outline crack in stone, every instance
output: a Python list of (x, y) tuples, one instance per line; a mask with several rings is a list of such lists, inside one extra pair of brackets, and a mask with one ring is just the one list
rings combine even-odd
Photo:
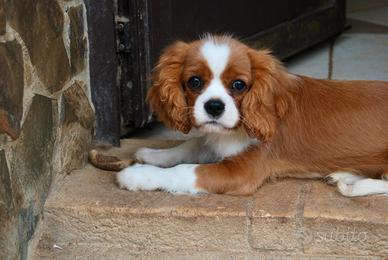
[(246, 231), (247, 247), (251, 251), (253, 251), (254, 250), (252, 234), (251, 235), (252, 225), (252, 214), (255, 200), (255, 196), (252, 196), (251, 200), (247, 202), (246, 207)]
[(297, 239), (300, 245), (300, 248), (303, 253), (305, 253), (304, 244), (304, 234), (305, 236), (304, 227), (304, 214), (305, 202), (307, 198), (307, 196), (311, 191), (312, 187), (312, 183), (304, 183), (301, 190), (298, 198), (298, 202), (296, 207), (297, 212), (295, 217), (296, 223), (296, 233)]

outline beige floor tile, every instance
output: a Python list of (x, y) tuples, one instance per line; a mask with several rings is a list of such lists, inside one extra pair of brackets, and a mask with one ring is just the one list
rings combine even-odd
[(328, 78), (329, 49), (329, 43), (324, 43), (312, 48), (312, 49), (303, 52), (289, 59), (285, 64), (288, 69), (293, 73), (303, 75), (319, 78)]
[(388, 34), (358, 34), (346, 33), (338, 38), (335, 43), (333, 53), (333, 79), (343, 79), (388, 80)]

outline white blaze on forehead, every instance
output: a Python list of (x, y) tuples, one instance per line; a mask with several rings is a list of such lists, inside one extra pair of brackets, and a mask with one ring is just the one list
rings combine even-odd
[(213, 74), (214, 79), (215, 78), (220, 77), (220, 76), (224, 70), (228, 62), (230, 54), (230, 47), (225, 43), (218, 44), (213, 41), (206, 41), (201, 48), (201, 53), (206, 60)]
[[(196, 123), (200, 125), (210, 121), (215, 121), (224, 127), (231, 128), (235, 126), (239, 119), (239, 113), (233, 99), (229, 94), (224, 85), (221, 79), (221, 76), (225, 69), (229, 61), (230, 53), (231, 51), (229, 46), (226, 42), (222, 43), (218, 43), (211, 39), (203, 44), (200, 50), (201, 55), (204, 57), (212, 74), (212, 78), (208, 86), (202, 94), (197, 97), (194, 107), (194, 115)], [(210, 118), (204, 108), (204, 104), (211, 99), (220, 99), (225, 105), (225, 109), (222, 115), (218, 119)], [(207, 130), (210, 132), (217, 132), (218, 127), (209, 125)]]

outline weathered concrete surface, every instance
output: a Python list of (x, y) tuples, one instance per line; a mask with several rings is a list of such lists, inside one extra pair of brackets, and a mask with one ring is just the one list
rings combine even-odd
[(298, 232), (299, 225), (298, 212), (298, 204), (300, 203), (301, 195), (305, 189), (305, 184), (300, 181), (293, 180), (282, 181), (278, 181), (265, 185), (260, 189), (256, 193), (251, 215), (251, 224), (252, 228), (248, 231), (251, 238), (251, 246), (255, 249), (263, 251), (274, 250), (280, 250), (290, 252), (300, 251), (302, 247)]
[(134, 254), (125, 247), (117, 246), (116, 247), (92, 248), (77, 248), (73, 250), (64, 250), (58, 249), (55, 251), (41, 251), (32, 258), (35, 259), (43, 260), (62, 259), (70, 260), (77, 259), (86, 259), (90, 260), (99, 259), (107, 260), (130, 259), (145, 259), (168, 260), (205, 260), (203, 259), (216, 260), (232, 259), (241, 260), (272, 260), (276, 259), (307, 260), (326, 260), (330, 259), (341, 260), (363, 260), (384, 259), (380, 257), (375, 257), (355, 256), (349, 257), (344, 255), (340, 256), (305, 255), (289, 253), (263, 252), (230, 253), (215, 251), (202, 251), (190, 252), (179, 251), (158, 253), (157, 255), (153, 254)]
[[(362, 258), (369, 257), (379, 259), (386, 255), (388, 212), (388, 198), (375, 196), (366, 198), (352, 199), (341, 197), (334, 188), (318, 181), (296, 180), (284, 180), (265, 184), (254, 196), (240, 197), (217, 195), (203, 195), (197, 196), (173, 195), (162, 192), (131, 192), (119, 189), (116, 184), (114, 173), (98, 170), (88, 165), (85, 169), (73, 172), (58, 191), (51, 194), (46, 202), (44, 231), (34, 256), (35, 259), (72, 259), (76, 257), (86, 258), (125, 259), (129, 257), (150, 258), (156, 257), (175, 258), (188, 257), (194, 259), (231, 257), (236, 258), (270, 258), (282, 256), (289, 256), (298, 259), (314, 256), (342, 258), (347, 257)], [(123, 157), (131, 156), (132, 152), (139, 146), (158, 147), (167, 147), (177, 142), (166, 142), (154, 140), (124, 140), (122, 148), (111, 149), (108, 153)], [(349, 237), (335, 243), (328, 238), (324, 242), (322, 237), (330, 232), (338, 236), (345, 232)], [(350, 235), (348, 227), (354, 228), (356, 233), (367, 232), (370, 240), (359, 237), (357, 242)]]
[(347, 198), (342, 196), (336, 192), (332, 192), (331, 188), (322, 183), (314, 183), (311, 192), (307, 198), (304, 208), (304, 231), (307, 238), (304, 247), (305, 251), (311, 253), (325, 254), (325, 253), (357, 255), (375, 255), (388, 256), (388, 196), (378, 196), (355, 198)]

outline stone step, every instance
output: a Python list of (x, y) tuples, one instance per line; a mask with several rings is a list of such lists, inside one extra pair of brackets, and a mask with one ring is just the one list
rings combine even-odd
[[(31, 259), (117, 259), (140, 258), (181, 258), (198, 259), (231, 257), (236, 258), (271, 258), (290, 256), (298, 259), (314, 257), (321, 258), (331, 257), (336, 258), (383, 258), (388, 255), (388, 196), (376, 196), (357, 198), (344, 198), (335, 189), (320, 181), (300, 180), (287, 179), (268, 183), (258, 190), (254, 196), (240, 197), (220, 195), (174, 195), (163, 192), (131, 192), (117, 188), (114, 173), (95, 169), (89, 165), (83, 169), (75, 171), (66, 178), (62, 186), (56, 191), (51, 193), (45, 205), (44, 218), (40, 240)], [(111, 149), (109, 153), (123, 157), (129, 157), (138, 146), (157, 147), (169, 147), (177, 142), (142, 140), (123, 140), (121, 149)]]

